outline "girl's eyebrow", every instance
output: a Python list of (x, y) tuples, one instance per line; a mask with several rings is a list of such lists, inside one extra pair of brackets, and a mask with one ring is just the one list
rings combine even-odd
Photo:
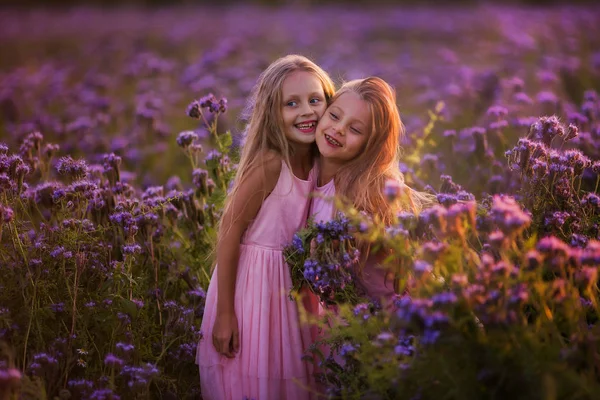
[(355, 119), (351, 122), (358, 123), (356, 124), (363, 126), (361, 127), (366, 127), (366, 124), (362, 121), (358, 119)]
[[(289, 95), (285, 98), (297, 98), (301, 97), (301, 95), (294, 93), (293, 93)], [(320, 97), (324, 97), (318, 92), (313, 92), (308, 95), (310, 97), (314, 97), (316, 96)]]
[(336, 109), (338, 113), (344, 114), (343, 110), (333, 104), (329, 107), (332, 109), (336, 108), (334, 109)]
[[(350, 122), (353, 123), (357, 123), (365, 127), (367, 126), (364, 122), (359, 119), (354, 118), (350, 117)], [(330, 108), (332, 111), (335, 107), (336, 112), (342, 115), (344, 114), (344, 111), (340, 108), (338, 106), (332, 105), (331, 104)]]

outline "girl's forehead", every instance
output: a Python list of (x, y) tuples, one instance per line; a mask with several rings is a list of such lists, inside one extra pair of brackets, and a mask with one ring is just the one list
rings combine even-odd
[(318, 76), (314, 73), (307, 71), (301, 70), (297, 70), (291, 72), (284, 78), (282, 86), (282, 90), (289, 89), (313, 88), (317, 87), (322, 89), (322, 83)]
[(332, 108), (337, 108), (349, 117), (359, 120), (365, 123), (370, 119), (370, 113), (368, 103), (364, 100), (354, 91), (346, 91), (339, 95), (331, 105)]

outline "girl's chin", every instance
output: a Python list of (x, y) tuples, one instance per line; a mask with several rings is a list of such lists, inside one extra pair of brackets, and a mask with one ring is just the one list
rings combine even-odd
[(315, 139), (314, 134), (311, 138), (310, 136), (300, 137), (288, 138), (290, 142), (291, 142), (297, 145), (310, 145), (315, 143)]

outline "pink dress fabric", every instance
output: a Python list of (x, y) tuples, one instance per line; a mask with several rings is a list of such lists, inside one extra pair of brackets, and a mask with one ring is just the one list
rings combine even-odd
[(288, 295), (291, 288), (291, 279), (288, 266), (284, 262), (282, 248), (291, 242), (294, 233), (304, 226), (308, 214), (309, 194), (314, 187), (315, 175), (314, 169), (310, 172), (308, 180), (301, 180), (293, 175), (286, 163), (282, 161), (282, 169), (277, 183), (273, 191), (264, 201), (255, 219), (248, 227), (241, 242), (235, 292), (235, 310), (239, 325), (240, 349), (235, 358), (230, 359), (217, 353), (212, 343), (212, 331), (216, 316), (217, 284), (218, 265), (215, 269), (208, 288), (204, 315), (201, 327), (203, 335), (198, 344), (196, 362), (199, 366), (201, 387), (203, 400), (241, 400), (245, 398), (259, 400), (301, 400), (313, 398), (313, 393), (305, 389), (313, 386), (312, 365), (301, 359), (311, 340), (309, 328), (300, 324), (297, 303), (289, 299)]

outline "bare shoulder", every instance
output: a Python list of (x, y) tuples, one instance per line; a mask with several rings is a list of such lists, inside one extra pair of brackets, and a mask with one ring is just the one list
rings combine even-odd
[(279, 178), (282, 166), (282, 159), (280, 155), (274, 151), (267, 151), (258, 154), (257, 153), (253, 167), (249, 170), (244, 180), (244, 184), (258, 190), (269, 193), (275, 186)]
[(261, 174), (264, 174), (265, 182), (268, 186), (275, 186), (281, 172), (282, 164), (282, 159), (281, 155), (274, 151), (270, 150), (258, 155), (260, 161), (257, 163), (258, 171), (262, 170)]
[(274, 172), (278, 172), (281, 170), (282, 156), (275, 151), (271, 150), (268, 150), (259, 155), (259, 156), (262, 161), (261, 163), (264, 168), (269, 171)]
[(240, 179), (234, 196), (231, 201), (231, 207), (223, 218), (231, 224), (240, 235), (247, 226), (256, 216), (265, 198), (267, 198), (276, 186), (281, 170), (281, 157), (274, 152), (267, 154), (256, 154), (252, 162), (250, 167)]

